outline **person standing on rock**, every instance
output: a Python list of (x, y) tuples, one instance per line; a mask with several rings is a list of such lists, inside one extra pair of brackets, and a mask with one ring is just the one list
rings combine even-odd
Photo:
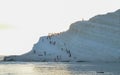
[(46, 56), (46, 51), (44, 51), (44, 56)]

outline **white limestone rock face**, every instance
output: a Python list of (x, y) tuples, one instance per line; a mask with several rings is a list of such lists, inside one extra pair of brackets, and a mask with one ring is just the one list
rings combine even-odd
[(103, 15), (99, 15), (94, 17), (87, 21), (79, 21), (72, 24), (71, 25), (69, 29), (69, 30), (66, 31), (61, 33), (55, 34), (51, 34), (47, 36), (40, 37), (39, 41), (34, 45), (32, 50), (29, 52), (20, 56), (10, 56), (5, 58), (5, 60), (9, 60), (24, 61), (82, 61), (87, 61), (110, 62), (120, 62), (120, 10), (117, 10), (117, 11)]

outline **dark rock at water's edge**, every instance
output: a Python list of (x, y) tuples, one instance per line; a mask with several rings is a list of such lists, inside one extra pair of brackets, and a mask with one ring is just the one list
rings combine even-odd
[(12, 56), (5, 56), (3, 60), (4, 61), (15, 61), (14, 58), (18, 56), (14, 55)]
[(102, 71), (98, 72), (96, 73), (105, 73)]

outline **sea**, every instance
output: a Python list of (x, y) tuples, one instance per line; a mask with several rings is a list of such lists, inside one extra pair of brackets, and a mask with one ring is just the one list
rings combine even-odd
[(98, 63), (86, 62), (7, 62), (1, 61), (0, 64), (0, 75), (120, 75), (120, 63), (102, 63), (96, 62)]

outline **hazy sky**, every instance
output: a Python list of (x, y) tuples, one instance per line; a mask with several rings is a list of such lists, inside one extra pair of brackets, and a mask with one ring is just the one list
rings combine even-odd
[(108, 12), (112, 12), (120, 8), (120, 0), (0, 0), (0, 55), (7, 54), (19, 54), (24, 53), (32, 49), (33, 45), (34, 44), (38, 41), (39, 37), (43, 35), (47, 35), (48, 33), (57, 32), (61, 32), (68, 29), (69, 25), (74, 22), (77, 21), (81, 20), (83, 18), (87, 20), (88, 19), (91, 17), (96, 15), (97, 14), (103, 14)]

